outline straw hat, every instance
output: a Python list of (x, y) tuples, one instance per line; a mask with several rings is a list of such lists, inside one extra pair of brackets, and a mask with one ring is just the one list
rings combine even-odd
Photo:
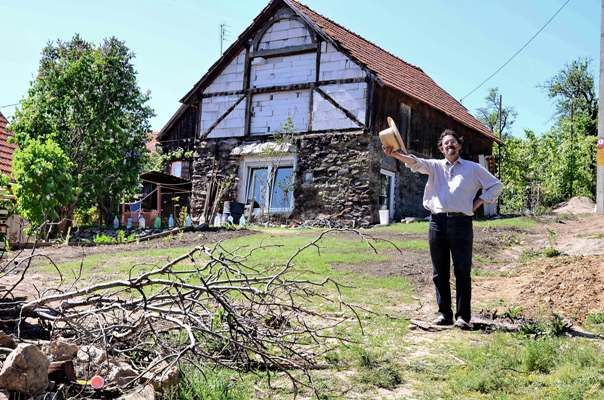
[(406, 154), (408, 153), (406, 147), (402, 138), (394, 121), (391, 117), (387, 117), (387, 121), (389, 128), (382, 130), (379, 134), (380, 140), (384, 146), (392, 147), (395, 151), (399, 150)]

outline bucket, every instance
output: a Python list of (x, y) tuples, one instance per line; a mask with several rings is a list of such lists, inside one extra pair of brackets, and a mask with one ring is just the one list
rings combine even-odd
[(388, 209), (384, 209), (386, 210), (379, 210), (379, 217), (380, 225), (388, 225), (390, 221), (390, 213)]

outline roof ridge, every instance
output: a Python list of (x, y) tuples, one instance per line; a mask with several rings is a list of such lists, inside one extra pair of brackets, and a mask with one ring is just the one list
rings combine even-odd
[(362, 36), (328, 17), (316, 11), (307, 5), (297, 0), (287, 0), (291, 2), (307, 8), (310, 11), (314, 13), (340, 28), (377, 48), (413, 68), (425, 73), (422, 68), (407, 61), (392, 53), (376, 43)]

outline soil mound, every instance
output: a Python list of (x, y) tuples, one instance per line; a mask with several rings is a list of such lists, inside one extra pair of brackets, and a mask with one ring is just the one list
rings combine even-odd
[(527, 265), (532, 271), (530, 279), (522, 287), (520, 292), (521, 304), (525, 305), (527, 309), (555, 312), (573, 320), (582, 322), (589, 313), (604, 311), (604, 255), (597, 256), (577, 256), (573, 257), (567, 256), (557, 257), (546, 261), (542, 260)]
[(578, 214), (593, 213), (594, 211), (595, 204), (590, 198), (580, 196), (571, 198), (568, 202), (562, 203), (555, 208), (552, 212), (559, 214), (563, 213), (570, 214)]

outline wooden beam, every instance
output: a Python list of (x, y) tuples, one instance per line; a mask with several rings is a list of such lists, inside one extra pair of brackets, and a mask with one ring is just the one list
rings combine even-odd
[[(326, 80), (315, 82), (308, 82), (296, 84), (274, 86), (255, 88), (249, 89), (255, 94), (260, 93), (301, 90), (306, 89), (311, 89), (316, 86), (321, 86), (338, 84), (361, 83), (366, 82), (366, 78), (348, 78), (344, 79), (338, 79)], [(248, 94), (246, 90), (238, 90), (234, 91), (227, 91), (204, 94), (200, 97), (204, 98), (227, 96)]]
[(241, 101), (247, 97), (243, 96), (240, 98), (223, 113), (210, 127), (206, 133), (205, 132), (205, 136), (209, 135), (216, 126), (225, 119), (228, 114), (230, 114)]
[(364, 128), (366, 127), (363, 123), (358, 120), (355, 115), (350, 112), (350, 111), (343, 107), (334, 99), (326, 93), (320, 88), (316, 86), (315, 91), (316, 91), (326, 100), (335, 107), (341, 111), (351, 120), (359, 126), (359, 127)]
[(251, 58), (262, 57), (267, 58), (296, 55), (298, 54), (309, 53), (316, 51), (317, 45), (314, 43), (308, 44), (293, 46), (283, 47), (285, 48), (271, 49), (254, 51), (251, 55)]
[(251, 112), (252, 96), (249, 90), (251, 86), (250, 82), (251, 72), (251, 59), (252, 43), (248, 42), (246, 49), (246, 54), (244, 66), (244, 75), (243, 90), (246, 95), (246, 102), (244, 118), (244, 136), (248, 136), (250, 132), (251, 120)]
[(365, 121), (365, 126), (371, 131), (373, 128), (372, 123), (374, 104), (374, 83), (373, 79), (367, 78), (367, 93), (366, 91), (367, 98), (366, 106)]
[(312, 131), (313, 112), (314, 102), (314, 89), (318, 84), (320, 75), (319, 74), (320, 67), (321, 51), (321, 43), (320, 39), (317, 43), (316, 53), (315, 68), (315, 86), (311, 89), (309, 99), (309, 111), (308, 116), (309, 120), (308, 125), (308, 131)]

